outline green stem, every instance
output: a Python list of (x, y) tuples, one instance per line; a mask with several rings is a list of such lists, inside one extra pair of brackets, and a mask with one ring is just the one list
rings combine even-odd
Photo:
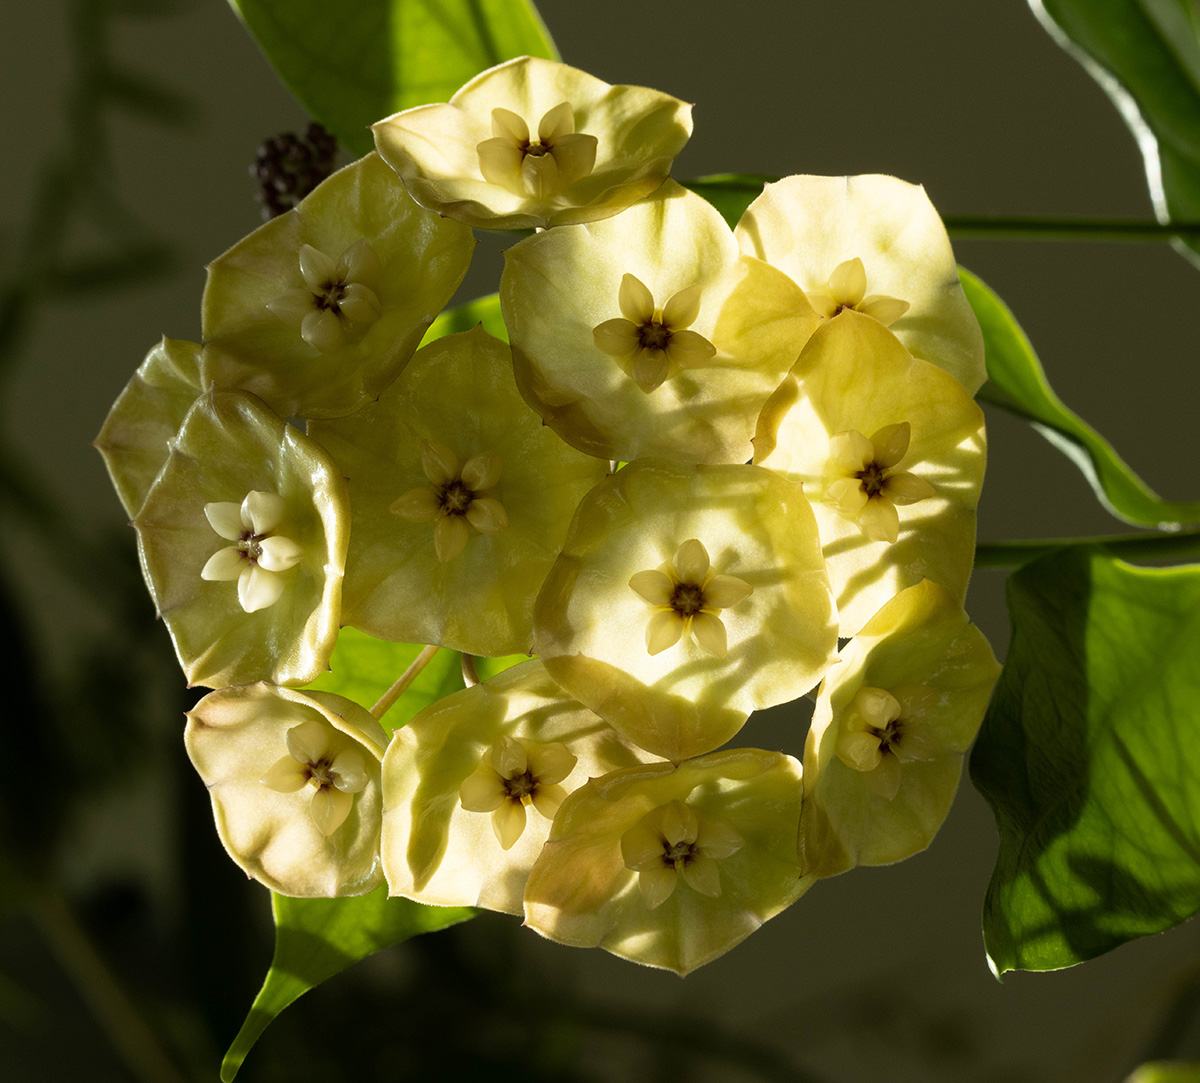
[(1011, 541), (979, 544), (976, 548), (975, 566), (982, 568), (1011, 568), (1018, 567), (1065, 546), (1090, 544), (1102, 547), (1111, 555), (1125, 559), (1136, 560), (1167, 558), (1200, 558), (1200, 529), (1174, 533), (1157, 533)]
[(435, 645), (425, 647), (397, 680), (369, 711), (378, 721), (393, 706), (437, 653), (440, 647)]
[(950, 235), (958, 238), (1047, 240), (1052, 241), (1167, 241), (1177, 238), (1200, 239), (1200, 224), (1190, 223), (1162, 224), (1146, 220), (1106, 218), (1055, 218), (1051, 217), (962, 215), (944, 217), (943, 221)]

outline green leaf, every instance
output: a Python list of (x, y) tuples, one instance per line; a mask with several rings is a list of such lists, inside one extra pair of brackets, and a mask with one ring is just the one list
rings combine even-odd
[(251, 1048), (268, 1026), (294, 1000), (352, 964), (390, 945), (467, 920), (475, 914), (471, 909), (428, 907), (402, 898), (388, 899), (384, 885), (367, 895), (340, 899), (300, 899), (271, 895), (276, 929), (275, 948), (271, 967), (243, 1025), (222, 1061), (220, 1077), (223, 1083), (233, 1080)]
[[(423, 649), (423, 645), (391, 642), (372, 637), (354, 628), (346, 627), (341, 630), (330, 663), (330, 670), (307, 687), (344, 696), (369, 710), (405, 671)], [(458, 652), (442, 648), (431, 660), (381, 721), (386, 729), (393, 730), (404, 725), (421, 710), (446, 695), (463, 688), (461, 656)]]
[(1008, 597), (1012, 634), (1008, 658), (970, 760), (972, 781), (993, 807), (1000, 836), (998, 857), (986, 895), (983, 917), (985, 945), (993, 971), (1058, 969), (1094, 957), (1132, 939), (1169, 928), (1200, 910), (1200, 693), (1200, 567), (1137, 569), (1088, 546), (1072, 546), (1020, 568), (1009, 580)]
[[(1193, 0), (1029, 0), (1036, 16), (1060, 45), (1078, 59), (1109, 96), (1131, 129), (1144, 158), (1150, 191), (1160, 222), (1200, 222), (1200, 18)], [(1179, 250), (1200, 266), (1200, 240), (1174, 242)]]
[(355, 0), (354, 4), (321, 0), (230, 0), (231, 4), (285, 84), (313, 116), (357, 156), (373, 148), (369, 125), (395, 112), (418, 105), (446, 101), (463, 84), (484, 69), (524, 54), (558, 60), (556, 49), (531, 0)]
[(1177, 530), (1181, 525), (1200, 523), (1200, 502), (1182, 503), (1163, 501), (1137, 476), (1098, 433), (1064, 405), (1051, 388), (1033, 347), (1007, 306), (980, 279), (961, 267), (960, 280), (984, 334), (989, 382), (980, 390), (979, 397), (1027, 419), (1042, 435), (1076, 463), (1086, 477), (1103, 505), (1116, 517), (1130, 523), (1165, 530)]
[(748, 206), (761, 194), (765, 184), (773, 182), (779, 178), (765, 175), (728, 173), (703, 176), (683, 183), (683, 186), (702, 196), (722, 214), (730, 228), (734, 228)]
[(1176, 1062), (1158, 1061), (1141, 1064), (1127, 1079), (1125, 1083), (1200, 1083), (1200, 1062)]
[(504, 323), (498, 294), (494, 293), (443, 311), (431, 324), (420, 345), (426, 345), (441, 337), (471, 330), (477, 325), (482, 324), (485, 330), (504, 341), (508, 341), (507, 329)]

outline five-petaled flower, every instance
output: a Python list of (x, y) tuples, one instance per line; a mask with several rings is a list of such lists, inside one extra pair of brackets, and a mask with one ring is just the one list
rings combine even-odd
[(233, 502), (211, 502), (205, 505), (205, 515), (213, 528), (221, 537), (237, 543), (221, 549), (209, 558), (200, 573), (202, 579), (210, 581), (238, 581), (238, 600), (243, 610), (248, 613), (269, 607), (281, 597), (285, 584), (282, 574), (299, 564), (302, 554), (301, 547), (293, 540), (276, 532), (284, 517), (286, 506), (282, 497), (274, 493), (250, 491), (240, 504)]
[(268, 310), (286, 323), (298, 325), (305, 341), (321, 353), (332, 353), (342, 348), (348, 338), (363, 331), (379, 318), (382, 308), (376, 291), (382, 268), (378, 257), (367, 240), (360, 240), (345, 250), (336, 261), (311, 245), (301, 244), (299, 251), (299, 265), (306, 287), (287, 290), (266, 303)]
[(259, 781), (277, 792), (293, 793), (311, 783), (315, 790), (309, 808), (317, 828), (326, 836), (332, 835), (346, 820), (353, 805), (354, 795), (366, 787), (368, 780), (363, 757), (350, 741), (316, 720), (311, 719), (289, 729), (286, 734), (288, 754), (277, 761)]

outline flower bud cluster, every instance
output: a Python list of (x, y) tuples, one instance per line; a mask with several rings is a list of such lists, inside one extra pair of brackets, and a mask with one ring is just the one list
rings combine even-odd
[[(213, 689), (189, 715), (186, 740), (231, 858), (275, 892), (305, 896), (353, 895), (377, 887), (432, 905), (481, 906), (518, 914), (541, 935), (685, 973), (726, 951), (829, 874), (903, 858), (927, 846), (946, 814), (998, 669), (987, 644), (963, 612), (985, 456), (982, 414), (971, 397), (983, 381), (982, 344), (941, 222), (921, 189), (890, 177), (791, 177), (767, 187), (734, 228), (667, 173), (691, 131), (690, 106), (653, 89), (609, 85), (565, 65), (525, 57), (482, 73), (446, 103), (404, 111), (375, 125), (378, 151), (333, 175), (290, 211), (259, 228), (209, 266), (199, 345), (167, 339), (152, 350), (113, 408), (97, 442), (135, 527), (147, 582), (190, 682)], [(438, 701), (390, 735), (366, 706), (308, 687), (327, 667), (343, 624), (386, 640), (530, 660)], [(479, 328), (417, 346), (466, 273), (476, 229), (530, 229), (508, 252), (498, 292), (506, 341)], [(817, 691), (804, 757), (736, 746), (752, 713)]]

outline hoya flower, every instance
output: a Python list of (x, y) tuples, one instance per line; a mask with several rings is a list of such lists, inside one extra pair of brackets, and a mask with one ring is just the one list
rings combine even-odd
[(520, 914), (524, 881), (550, 831), (550, 825), (566, 795), (593, 777), (647, 759), (549, 678), (539, 660), (514, 667), (471, 688), (443, 698), (396, 731), (384, 761), (383, 859), (390, 892), (437, 905), (474, 905)]
[(103, 456), (115, 488), (125, 510), (130, 517), (137, 514), (153, 481), (167, 459), (169, 442), (177, 433), (187, 412), (202, 390), (199, 372), (200, 347), (192, 342), (165, 338), (151, 349), (112, 407), (94, 444)]
[(151, 593), (171, 635), (181, 664), (190, 683), (218, 687), (266, 679), (278, 684), (306, 684), (326, 668), (337, 635), (349, 513), (344, 481), (326, 452), (252, 396), (237, 392), (210, 392), (197, 400), (170, 446), (170, 453), (135, 520), (142, 562)]
[(409, 361), (429, 324), (454, 293), (467, 269), (474, 243), (470, 229), (416, 206), (390, 169), (373, 153), (330, 176), (292, 210), (261, 226), (210, 264), (202, 306), (204, 346), (200, 367), (204, 385), (242, 389), (258, 395), (283, 417), (327, 418), (349, 414), (378, 397)]
[(731, 230), (710, 203), (669, 180), (649, 198), (605, 222), (554, 229), (530, 237), (506, 252), (500, 294), (519, 386), (527, 401), (565, 441), (592, 455), (625, 461), (653, 455), (685, 463), (745, 463), (750, 457), (755, 416), (796, 359), (820, 319), (788, 276), (756, 259), (741, 255)]
[(986, 379), (982, 334), (959, 282), (957, 266), (945, 229), (923, 188), (887, 175), (842, 177), (792, 176), (766, 186), (762, 195), (751, 204), (736, 227), (741, 249), (784, 271), (803, 288), (820, 314), (831, 318), (846, 310), (865, 313), (891, 329), (912, 355), (947, 370), (973, 395)]
[(287, 895), (311, 897), (358, 895), (371, 891), (383, 880), (379, 848), (382, 802), (380, 764), (386, 742), (382, 727), (365, 709), (342, 697), (322, 691), (298, 691), (262, 683), (221, 689), (204, 697), (188, 715), (185, 740), (190, 758), (210, 792), (218, 833), (230, 856), (248, 874), (272, 890)]
[(865, 314), (848, 311), (816, 330), (796, 365), (762, 411), (754, 441), (754, 462), (773, 468), (802, 484), (813, 504), (839, 612), (841, 637), (853, 636), (882, 605), (901, 590), (927, 577), (946, 587), (961, 604), (974, 560), (975, 512), (986, 462), (983, 413), (956, 380), (932, 364), (911, 357), (887, 328)]
[(986, 640), (947, 590), (926, 579), (892, 598), (842, 651), (841, 663), (829, 671), (818, 698), (804, 756), (805, 797), (801, 822), (801, 858), (806, 872), (826, 877), (860, 864), (887, 864), (925, 849), (947, 815), (960, 778), (964, 755), (978, 729), (1000, 669)]
[(725, 657), (728, 649), (726, 628), (720, 617), (721, 610), (737, 605), (753, 593), (753, 586), (736, 576), (719, 575), (712, 569), (707, 552), (699, 539), (689, 539), (680, 546), (673, 558), (659, 569), (639, 572), (630, 578), (630, 586), (653, 607), (653, 615), (646, 623), (646, 644), (648, 652), (653, 655), (673, 646), (686, 636), (692, 636), (702, 649), (719, 658)]
[(419, 352), (402, 375), (377, 402), (349, 418), (310, 424), (308, 432), (330, 452), (348, 482), (353, 519), (342, 621), (384, 639), (442, 645), (484, 656), (529, 652), (532, 636), (532, 602), (566, 535), (571, 516), (583, 495), (607, 474), (608, 464), (564, 445), (524, 403), (514, 383), (509, 348), (479, 327), (472, 331), (436, 340)]
[(800, 763), (782, 753), (742, 749), (718, 752), (679, 764), (657, 763), (623, 769), (590, 781), (565, 799), (525, 888), (525, 923), (548, 938), (573, 946), (600, 947), (625, 958), (685, 974), (724, 953), (805, 893), (815, 878), (800, 875), (792, 832), (801, 815)]
[(655, 190), (667, 178), (672, 162), (691, 134), (690, 105), (652, 89), (632, 86), (612, 86), (565, 64), (524, 56), (481, 73), (454, 94), (449, 103), (423, 106), (399, 113), (373, 125), (378, 152), (400, 177), (417, 203), (469, 225), (493, 229), (520, 229), (596, 221), (616, 214)]
[(582, 502), (560, 555), (540, 592), (534, 612), (534, 648), (549, 672), (567, 691), (611, 723), (625, 737), (651, 753), (676, 761), (713, 750), (735, 734), (753, 710), (793, 700), (816, 685), (836, 650), (836, 620), (812, 512), (801, 489), (776, 473), (747, 465), (686, 467), (655, 460), (638, 460), (597, 486)]

